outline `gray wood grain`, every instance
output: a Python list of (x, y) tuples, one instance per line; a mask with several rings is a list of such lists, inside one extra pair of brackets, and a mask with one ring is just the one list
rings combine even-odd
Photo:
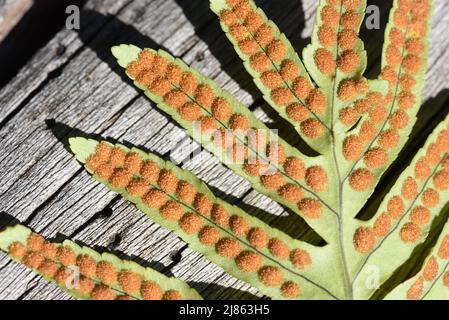
[(4, 38), (18, 22), (29, 9), (32, 4), (32, 0), (0, 0), (0, 43)]
[[(221, 30), (216, 19), (208, 9), (208, 1), (201, 0), (185, 1), (181, 0), (109, 1), (90, 0), (83, 10), (81, 31), (62, 30), (44, 47), (33, 58), (9, 84), (0, 91), (0, 210), (49, 237), (59, 239), (68, 238), (101, 250), (107, 250), (187, 281), (207, 298), (261, 298), (257, 290), (227, 274), (200, 254), (189, 249), (184, 242), (140, 213), (136, 208), (92, 180), (64, 147), (63, 141), (78, 130), (116, 139), (165, 156), (171, 155), (173, 160), (196, 174), (227, 200), (296, 237), (304, 236), (308, 229), (297, 215), (292, 216), (281, 206), (250, 188), (250, 184), (226, 168), (207, 152), (202, 151), (192, 159), (179, 163), (186, 157), (185, 147), (190, 144), (199, 147), (182, 130), (132, 87), (109, 53), (110, 46), (119, 43), (135, 43), (142, 46), (163, 47), (212, 78), (254, 110), (255, 114), (275, 128), (282, 127), (280, 135), (301, 147), (299, 139), (264, 103)], [(449, 22), (449, 7), (444, 0), (436, 0), (425, 99), (439, 96), (421, 112), (415, 135), (448, 113), (446, 105), (449, 74), (445, 61), (449, 58), (447, 38), (443, 36)], [(0, 299), (70, 299), (66, 293), (0, 254)], [(266, 12), (286, 33), (299, 51), (310, 34), (315, 14), (316, 0), (259, 1)], [(368, 72), (375, 76), (384, 31), (365, 31), (364, 36), (370, 39), (367, 49), (372, 59)]]

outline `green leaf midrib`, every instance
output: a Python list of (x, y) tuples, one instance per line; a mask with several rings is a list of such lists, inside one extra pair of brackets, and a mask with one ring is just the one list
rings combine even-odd
[[(349, 273), (348, 264), (346, 255), (345, 244), (343, 237), (344, 230), (343, 199), (343, 182), (341, 178), (341, 171), (337, 157), (336, 144), (337, 139), (336, 138), (334, 129), (335, 123), (335, 102), (337, 91), (337, 75), (339, 71), (337, 63), (336, 62), (335, 74), (333, 77), (331, 109), (331, 124), (332, 138), (330, 142), (332, 149), (332, 156), (338, 180), (338, 209), (337, 213), (338, 231), (338, 245), (340, 252), (341, 261), (344, 274), (344, 279), (346, 286), (345, 290), (349, 299), (353, 299), (353, 291)], [(339, 14), (339, 18), (336, 36), (338, 39), (338, 35), (341, 29), (341, 21), (343, 9), (343, 5), (340, 1)], [(337, 62), (339, 51), (338, 40), (337, 44), (335, 54), (335, 61)]]

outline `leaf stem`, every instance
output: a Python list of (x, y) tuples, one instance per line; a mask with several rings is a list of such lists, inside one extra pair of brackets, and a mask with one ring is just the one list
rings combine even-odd
[[(332, 155), (337, 175), (338, 183), (338, 208), (337, 212), (338, 222), (338, 239), (340, 251), (340, 255), (342, 262), (344, 274), (344, 280), (346, 285), (345, 290), (347, 293), (347, 297), (352, 300), (353, 298), (353, 290), (352, 285), (349, 274), (346, 254), (345, 249), (343, 236), (344, 228), (343, 199), (343, 188), (344, 180), (342, 181), (341, 177), (341, 173), (337, 157), (336, 150), (336, 141), (334, 128), (335, 118), (335, 99), (337, 86), (336, 75), (338, 73), (338, 69), (336, 67), (335, 74), (333, 84), (333, 90), (331, 108), (331, 113), (332, 117), (331, 124), (331, 135)], [(342, 15), (343, 7), (342, 3), (340, 3), (339, 14), (339, 22), (337, 30), (337, 35), (341, 29), (341, 19)], [(339, 54), (339, 46), (337, 46), (335, 56), (336, 61)]]

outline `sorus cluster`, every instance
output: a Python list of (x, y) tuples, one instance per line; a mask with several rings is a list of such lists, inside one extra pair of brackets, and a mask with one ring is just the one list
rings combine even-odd
[(424, 266), (417, 276), (417, 278), (409, 288), (406, 293), (406, 298), (412, 300), (416, 300), (421, 298), (425, 292), (425, 287), (429, 288), (435, 281), (442, 281), (443, 285), (449, 289), (449, 271), (446, 271), (438, 280), (437, 277), (440, 272), (444, 272), (446, 266), (449, 260), (449, 235), (445, 235), (441, 243), (437, 248), (437, 253), (430, 256), (425, 263)]
[[(346, 102), (351, 100), (360, 95), (366, 95), (368, 89), (368, 85), (366, 79), (357, 77), (356, 72), (359, 68), (361, 63), (361, 54), (357, 52), (356, 47), (359, 41), (358, 32), (362, 14), (358, 11), (362, 4), (362, 0), (329, 0), (319, 13), (320, 21), (317, 36), (320, 47), (315, 50), (314, 55), (314, 60), (317, 68), (323, 75), (333, 79), (337, 71), (346, 77), (338, 83), (337, 95), (340, 100)], [(353, 108), (345, 108), (340, 113), (340, 119), (344, 124), (348, 124), (353, 121), (357, 121), (358, 115)]]
[(302, 134), (308, 138), (315, 139), (323, 136), (325, 128), (319, 117), (325, 113), (327, 107), (326, 96), (319, 90), (314, 87), (300, 62), (296, 62), (288, 58), (290, 47), (290, 43), (284, 44), (285, 38), (281, 38), (279, 31), (275, 26), (269, 23), (267, 19), (256, 7), (252, 1), (246, 0), (227, 0), (228, 8), (219, 12), (220, 21), (228, 28), (228, 35), (237, 43), (241, 53), (246, 56), (250, 67), (258, 76), (265, 89), (269, 90), (271, 99), (277, 108), (285, 109), (286, 117), (295, 125), (299, 125)]
[[(49, 242), (37, 233), (31, 233), (24, 244), (20, 242), (14, 242), (9, 247), (9, 255), (15, 259), (20, 261), (26, 266), (35, 270), (40, 274), (56, 282), (61, 286), (75, 291), (83, 297), (99, 300), (130, 300), (134, 299), (157, 300), (177, 300), (182, 299), (182, 295), (176, 290), (163, 290), (156, 282), (146, 278), (139, 274), (126, 269), (119, 270), (111, 263), (107, 261), (98, 261), (86, 253), (79, 254), (71, 247)], [(73, 267), (77, 267), (80, 274), (78, 283), (74, 283), (75, 276)], [(67, 286), (74, 284), (73, 288)]]
[[(319, 71), (324, 75), (329, 77), (333, 77), (337, 69), (350, 77), (359, 66), (361, 61), (361, 57), (354, 49), (358, 41), (357, 29), (360, 23), (360, 14), (358, 11), (362, 4), (362, 0), (329, 0), (321, 10), (320, 15), (321, 22), (317, 34), (319, 43), (321, 47), (316, 49), (314, 53), (314, 60)], [(348, 100), (349, 92), (350, 88), (345, 87), (350, 84), (354, 87), (363, 85), (361, 83), (346, 81), (346, 85), (342, 84), (339, 90), (339, 97), (343, 100)]]
[(299, 284), (288, 280), (280, 266), (266, 264), (265, 256), (269, 256), (275, 260), (289, 262), (295, 269), (302, 270), (310, 266), (312, 262), (309, 253), (305, 250), (297, 248), (290, 248), (285, 241), (275, 238), (270, 238), (266, 231), (261, 227), (253, 225), (241, 213), (226, 209), (218, 200), (196, 190), (194, 186), (187, 181), (179, 179), (172, 170), (161, 168), (156, 162), (144, 159), (135, 152), (127, 152), (119, 147), (101, 141), (97, 146), (95, 153), (88, 158), (86, 166), (102, 179), (108, 180), (110, 184), (117, 188), (125, 188), (128, 193), (135, 197), (140, 197), (147, 206), (158, 211), (163, 218), (178, 223), (182, 231), (189, 235), (197, 235), (201, 243), (205, 246), (213, 246), (217, 254), (226, 258), (233, 259), (238, 268), (245, 272), (256, 272), (261, 282), (265, 285), (271, 287), (279, 287), (284, 297), (294, 298), (300, 295)]
[(343, 109), (340, 114), (340, 118), (345, 124), (352, 125), (358, 120), (360, 114), (367, 113), (367, 117), (360, 125), (359, 133), (348, 136), (343, 143), (343, 154), (348, 161), (356, 161), (363, 157), (365, 168), (359, 169), (352, 174), (350, 181), (351, 187), (357, 191), (364, 191), (373, 184), (374, 177), (370, 170), (381, 167), (387, 164), (389, 156), (388, 151), (397, 147), (400, 141), (401, 130), (408, 127), (411, 114), (416, 103), (416, 97), (414, 93), (417, 75), (422, 68), (422, 56), (425, 52), (426, 45), (423, 38), (427, 31), (427, 19), (430, 9), (429, 1), (425, 0), (416, 1), (405, 0), (397, 2), (397, 7), (393, 9), (394, 25), (388, 32), (388, 45), (384, 52), (385, 64), (382, 70), (381, 77), (388, 82), (388, 95), (384, 98), (376, 93), (370, 93), (364, 98), (356, 101), (353, 106)]
[[(312, 218), (317, 218), (321, 216), (323, 209), (320, 201), (312, 197), (304, 197), (304, 191), (297, 179), (304, 179), (307, 186), (313, 192), (324, 192), (328, 183), (327, 174), (321, 166), (312, 166), (306, 169), (302, 160), (296, 157), (288, 157), (284, 147), (280, 144), (273, 144), (266, 140), (266, 136), (256, 128), (250, 128), (249, 121), (246, 115), (239, 113), (233, 112), (231, 104), (222, 96), (217, 95), (209, 85), (199, 82), (191, 71), (183, 71), (176, 63), (171, 63), (165, 58), (150, 50), (143, 50), (136, 61), (131, 62), (127, 68), (127, 72), (139, 82), (147, 86), (151, 92), (162, 97), (167, 105), (177, 109), (179, 113), (185, 120), (200, 121), (200, 128), (210, 130), (215, 142), (223, 148), (228, 158), (238, 163), (243, 160), (243, 170), (249, 175), (259, 177), (262, 186), (269, 190), (276, 190), (284, 200), (298, 206), (305, 216)], [(111, 165), (104, 164), (101, 169), (113, 170), (115, 152), (121, 153), (119, 149), (114, 149)], [(246, 134), (244, 143), (236, 141), (242, 132)], [(186, 116), (190, 113), (191, 108), (195, 108), (194, 116)], [(228, 139), (230, 132), (234, 134), (235, 139)], [(269, 167), (274, 170), (264, 174)], [(160, 86), (161, 82), (164, 86), (162, 91)], [(263, 152), (267, 157), (260, 156)], [(172, 99), (175, 95), (177, 99)]]
[(449, 126), (439, 132), (435, 141), (429, 144), (423, 151), (424, 154), (413, 162), (413, 174), (402, 179), (402, 183), (400, 193), (390, 196), (387, 200), (386, 212), (380, 214), (371, 227), (362, 227), (357, 230), (354, 236), (354, 244), (356, 249), (362, 253), (367, 253), (372, 251), (376, 243), (395, 229), (406, 215), (408, 220), (399, 231), (400, 239), (405, 243), (414, 243), (420, 239), (423, 234), (422, 228), (429, 226), (432, 220), (431, 209), (437, 206), (440, 202), (440, 194), (447, 191), (449, 187)]

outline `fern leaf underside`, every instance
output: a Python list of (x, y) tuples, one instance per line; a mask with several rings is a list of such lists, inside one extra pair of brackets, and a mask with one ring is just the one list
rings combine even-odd
[(424, 262), (420, 271), (414, 276), (398, 286), (387, 295), (385, 299), (393, 299), (395, 300), (402, 299), (419, 300), (417, 299), (432, 300), (449, 300), (449, 224), (447, 222), (436, 244)]
[[(320, 154), (315, 157), (307, 156), (270, 131), (252, 112), (214, 82), (162, 50), (143, 49), (123, 44), (112, 48), (113, 54), (137, 87), (162, 110), (169, 115), (193, 137), (237, 174), (248, 180), (253, 188), (301, 216), (327, 243), (321, 248), (293, 238), (215, 196), (206, 185), (191, 173), (150, 153), (116, 144), (79, 137), (70, 138), (70, 148), (93, 178), (124, 197), (155, 222), (177, 234), (193, 248), (237, 278), (247, 282), (272, 299), (370, 299), (427, 237), (433, 222), (449, 199), (449, 117), (439, 124), (386, 195), (374, 216), (367, 222), (355, 218), (407, 141), (421, 103), (427, 60), (432, 0), (395, 0), (389, 17), (382, 54), (382, 72), (378, 79), (370, 80), (363, 75), (367, 66), (367, 55), (359, 33), (366, 7), (366, 0), (320, 0), (310, 45), (305, 48), (301, 59), (286, 37), (251, 0), (210, 0), (211, 8), (219, 18), (221, 26), (268, 104), (292, 125), (307, 144)], [(55, 281), (77, 298), (195, 299), (201, 297), (183, 282), (108, 254), (101, 254), (68, 241), (61, 244), (52, 244), (23, 226), (18, 225), (0, 233), (0, 248), (50, 281)], [(418, 274), (394, 288), (385, 298), (425, 299), (447, 297), (449, 284), (449, 221)], [(78, 266), (82, 275), (79, 288), (71, 289), (64, 285), (67, 267)], [(67, 264), (60, 252), (68, 252), (72, 259)], [(106, 265), (115, 277), (111, 280), (104, 271)], [(377, 280), (371, 285), (373, 271)]]
[(200, 295), (181, 280), (167, 277), (152, 269), (143, 267), (131, 261), (122, 260), (116, 256), (108, 253), (101, 254), (87, 247), (81, 247), (73, 242), (67, 240), (62, 243), (53, 243), (46, 240), (41, 236), (23, 225), (18, 224), (0, 232), (0, 250), (7, 252), (12, 259), (23, 264), (49, 281), (54, 282), (74, 297), (79, 299), (110, 300), (158, 300), (201, 299)]
[(202, 253), (209, 259), (219, 265), (232, 275), (251, 284), (264, 293), (274, 298), (311, 298), (330, 299), (335, 298), (334, 290), (338, 292), (338, 286), (330, 281), (323, 283), (320, 279), (322, 270), (311, 267), (315, 264), (325, 266), (324, 261), (331, 252), (294, 239), (251, 216), (239, 208), (231, 205), (216, 197), (209, 188), (191, 173), (176, 166), (170, 162), (135, 148), (130, 149), (120, 145), (112, 145), (104, 141), (87, 140), (83, 138), (70, 138), (70, 145), (78, 160), (82, 162), (94, 178), (133, 203), (144, 213), (157, 223), (175, 232), (195, 250)]
[[(271, 161), (251, 139), (239, 136), (236, 132), (245, 133), (251, 128), (267, 130), (246, 108), (211, 81), (164, 52), (124, 45), (114, 47), (112, 51), (130, 78), (160, 108), (169, 114), (209, 151), (217, 155), (230, 146), (213, 144), (224, 129), (230, 129), (233, 139), (243, 139), (244, 163), (225, 162), (230, 168), (250, 181), (254, 188), (301, 215), (328, 243), (324, 248), (309, 248), (310, 255), (327, 253), (328, 259), (319, 266), (324, 273), (332, 265), (338, 289), (329, 291), (333, 298), (369, 298), (377, 288), (366, 284), (366, 268), (374, 265), (380, 269), (380, 283), (386, 281), (399, 266), (406, 261), (416, 246), (426, 238), (433, 217), (439, 213), (447, 200), (447, 191), (440, 183), (446, 176), (443, 158), (447, 160), (447, 120), (438, 127), (386, 197), (375, 217), (365, 222), (354, 218), (373, 192), (381, 177), (406, 143), (420, 107), (426, 69), (432, 0), (399, 0), (394, 2), (386, 30), (382, 59), (382, 72), (378, 80), (369, 80), (363, 77), (367, 64), (364, 46), (358, 35), (365, 11), (366, 0), (321, 0), (318, 5), (316, 22), (312, 36), (312, 42), (303, 52), (303, 63), (288, 40), (251, 0), (211, 0), (211, 8), (218, 16), (223, 29), (269, 105), (294, 126), (305, 141), (322, 155), (315, 157), (307, 157), (277, 137), (278, 162)], [(209, 135), (195, 136), (195, 126), (212, 130)], [(329, 290), (325, 279), (312, 280)], [(263, 166), (275, 170), (268, 174), (260, 173)], [(430, 171), (425, 179), (419, 170)], [(252, 154), (259, 161), (249, 163)], [(429, 216), (425, 223), (416, 219)], [(262, 150), (270, 146), (263, 141)], [(401, 253), (391, 257), (392, 250)], [(268, 235), (273, 231), (264, 226)], [(404, 206), (403, 214), (396, 212)]]
[(318, 232), (327, 240), (336, 236), (335, 230), (328, 227), (335, 224), (335, 215), (336, 197), (330, 192), (331, 184), (335, 179), (331, 171), (326, 172), (325, 168), (331, 167), (325, 157), (307, 157), (269, 130), (266, 125), (256, 118), (252, 112), (215, 83), (162, 50), (141, 49), (131, 45), (122, 45), (111, 48), (121, 66), (126, 68), (127, 75), (134, 80), (134, 84), (139, 88), (165, 112), (186, 129), (191, 136), (201, 143), (203, 147), (215, 155), (232, 170), (249, 181), (254, 189), (289, 208), (294, 212), (300, 215)]
[(355, 293), (358, 298), (366, 298), (372, 295), (376, 288), (365, 285), (373, 266), (377, 267), (380, 284), (387, 280), (411, 255), (414, 249), (427, 238), (433, 222), (438, 216), (449, 200), (449, 116), (443, 122), (439, 124), (428, 138), (426, 143), (417, 153), (409, 166), (405, 169), (387, 194), (380, 206), (375, 216), (358, 227), (354, 234), (355, 247), (366, 255), (353, 256), (351, 260), (354, 275), (354, 287), (357, 288)]

